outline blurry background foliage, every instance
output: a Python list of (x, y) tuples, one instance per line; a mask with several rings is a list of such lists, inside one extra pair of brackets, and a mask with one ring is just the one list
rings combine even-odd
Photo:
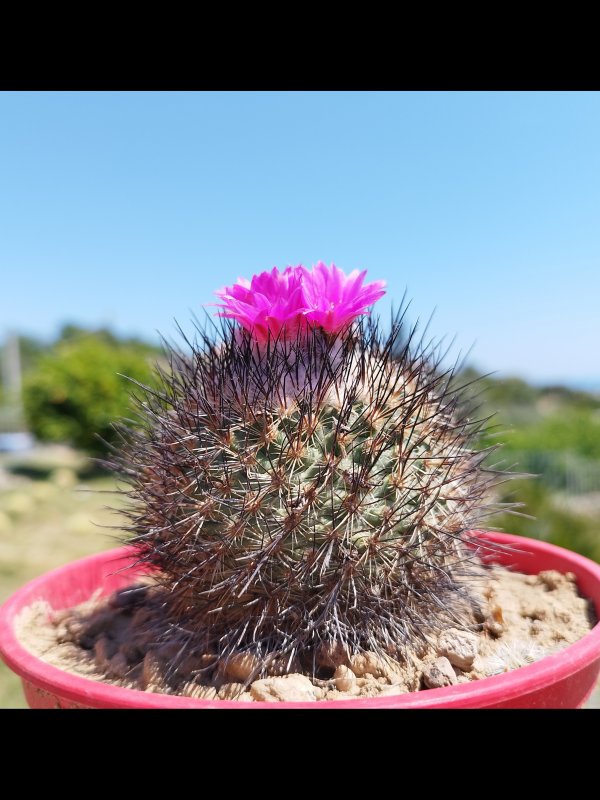
[[(490, 424), (492, 429), (485, 444), (496, 442), (503, 444), (488, 460), (489, 464), (498, 463), (503, 468), (526, 473), (532, 477), (512, 479), (499, 488), (499, 501), (522, 503), (519, 512), (528, 516), (516, 516), (504, 513), (491, 519), (490, 525), (506, 531), (545, 540), (577, 551), (600, 562), (600, 395), (560, 386), (535, 387), (517, 378), (500, 379), (492, 377), (483, 377), (473, 387), (480, 393), (481, 414), (496, 414)], [(461, 376), (462, 380), (477, 377), (475, 370), (466, 370)]]
[(33, 340), (25, 340), (23, 398), (25, 418), (29, 429), (40, 442), (64, 442), (93, 454), (101, 454), (106, 450), (102, 440), (113, 442), (115, 438), (112, 422), (121, 418), (132, 416), (131, 394), (136, 388), (124, 375), (146, 385), (154, 383), (153, 366), (160, 353), (157, 348), (135, 339), (120, 340), (107, 330), (89, 332), (68, 324), (64, 327), (58, 340), (50, 347), (44, 348)]

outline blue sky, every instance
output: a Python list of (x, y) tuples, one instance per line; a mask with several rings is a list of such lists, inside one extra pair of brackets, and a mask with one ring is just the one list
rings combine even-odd
[(414, 315), (427, 319), (435, 306), (432, 334), (456, 336), (457, 348), (472, 349), (472, 361), (481, 368), (540, 380), (600, 380), (600, 93), (415, 93), (0, 93), (0, 327), (50, 337), (65, 320), (87, 325), (108, 324), (120, 332), (154, 336), (156, 330), (172, 335), (175, 317), (188, 329), (190, 314), (213, 300), (213, 289), (273, 266), (332, 261), (344, 269), (366, 268), (370, 277), (387, 279), (389, 295), (377, 305), (384, 315), (407, 287)]

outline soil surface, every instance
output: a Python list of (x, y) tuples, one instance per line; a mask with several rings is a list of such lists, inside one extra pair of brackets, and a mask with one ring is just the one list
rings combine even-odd
[[(322, 701), (397, 694), (478, 680), (526, 665), (575, 642), (589, 631), (596, 622), (590, 602), (579, 595), (574, 575), (548, 571), (531, 576), (493, 566), (482, 589), (484, 619), (471, 630), (447, 629), (418, 653), (402, 661), (384, 660), (369, 652), (349, 657), (341, 650), (319, 653), (320, 678), (311, 678), (283, 662), (274, 665), (271, 676), (253, 681), (258, 665), (250, 654), (240, 654), (221, 664), (215, 655), (187, 650), (180, 658), (181, 644), (164, 636), (167, 625), (161, 618), (162, 601), (159, 587), (139, 583), (101, 600), (94, 598), (70, 610), (56, 611), (42, 601), (24, 609), (17, 621), (17, 635), (24, 646), (46, 662), (81, 676), (139, 690), (212, 699), (236, 699), (240, 701)], [(157, 626), (163, 631), (158, 638)]]

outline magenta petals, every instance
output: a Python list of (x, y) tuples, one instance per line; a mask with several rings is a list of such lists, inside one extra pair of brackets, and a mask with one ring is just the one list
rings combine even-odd
[(273, 336), (287, 336), (297, 332), (299, 326), (306, 326), (305, 315), (306, 309), (302, 284), (304, 273), (304, 267), (287, 267), (281, 274), (276, 267), (253, 277), (250, 283), (244, 279), (239, 279), (237, 284), (215, 292), (223, 302), (218, 304), (223, 309), (218, 316), (236, 319), (243, 327), (252, 332), (257, 339), (263, 341), (267, 339), (269, 334)]
[(281, 273), (276, 267), (253, 277), (251, 281), (240, 278), (237, 283), (216, 292), (223, 302), (217, 304), (222, 310), (218, 315), (235, 319), (259, 341), (266, 341), (269, 336), (287, 338), (294, 337), (311, 326), (316, 325), (331, 333), (337, 333), (361, 314), (367, 313), (366, 309), (385, 294), (385, 281), (376, 281), (362, 286), (367, 271), (360, 272), (356, 270), (347, 275), (333, 264), (329, 267), (320, 261), (311, 271), (302, 266), (288, 267)]
[(336, 332), (345, 327), (359, 315), (366, 313), (366, 309), (385, 294), (385, 281), (378, 281), (362, 286), (367, 271), (360, 272), (356, 270), (347, 275), (333, 264), (328, 268), (323, 262), (319, 262), (313, 269), (309, 280), (305, 282), (304, 291), (309, 309), (308, 318), (328, 332)]

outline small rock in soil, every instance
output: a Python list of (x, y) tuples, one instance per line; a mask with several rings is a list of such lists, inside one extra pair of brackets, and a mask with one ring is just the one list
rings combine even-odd
[(431, 689), (443, 687), (456, 684), (457, 680), (456, 675), (449, 660), (444, 657), (440, 657), (425, 667), (423, 671), (423, 679), (426, 686)]
[(521, 610), (521, 616), (533, 620), (540, 620), (542, 621), (547, 619), (547, 613), (546, 609), (540, 607), (532, 604), (524, 604)]
[(549, 570), (538, 573), (538, 582), (546, 586), (546, 588), (550, 591), (556, 590), (561, 585), (568, 581), (567, 575), (564, 575), (556, 571)]
[(316, 701), (316, 688), (308, 677), (298, 674), (291, 674), (284, 677), (273, 677), (255, 681), (251, 686), (251, 694), (254, 700), (271, 702), (280, 701), (293, 701), (311, 702)]
[(468, 672), (472, 667), (475, 659), (478, 653), (478, 637), (474, 634), (468, 631), (464, 631), (457, 629), (450, 629), (442, 633), (438, 641), (437, 651), (440, 656), (447, 658), (450, 663), (462, 670)]
[(379, 694), (382, 696), (394, 695), (407, 693), (408, 689), (402, 684), (394, 684), (390, 685), (382, 686)]
[(354, 673), (351, 669), (344, 665), (339, 665), (336, 670), (333, 677), (337, 690), (341, 692), (358, 692), (358, 687), (356, 677)]
[(385, 676), (386, 666), (376, 654), (370, 651), (364, 653), (355, 655), (350, 659), (350, 667), (355, 676), (360, 677), (368, 674), (377, 677)]

